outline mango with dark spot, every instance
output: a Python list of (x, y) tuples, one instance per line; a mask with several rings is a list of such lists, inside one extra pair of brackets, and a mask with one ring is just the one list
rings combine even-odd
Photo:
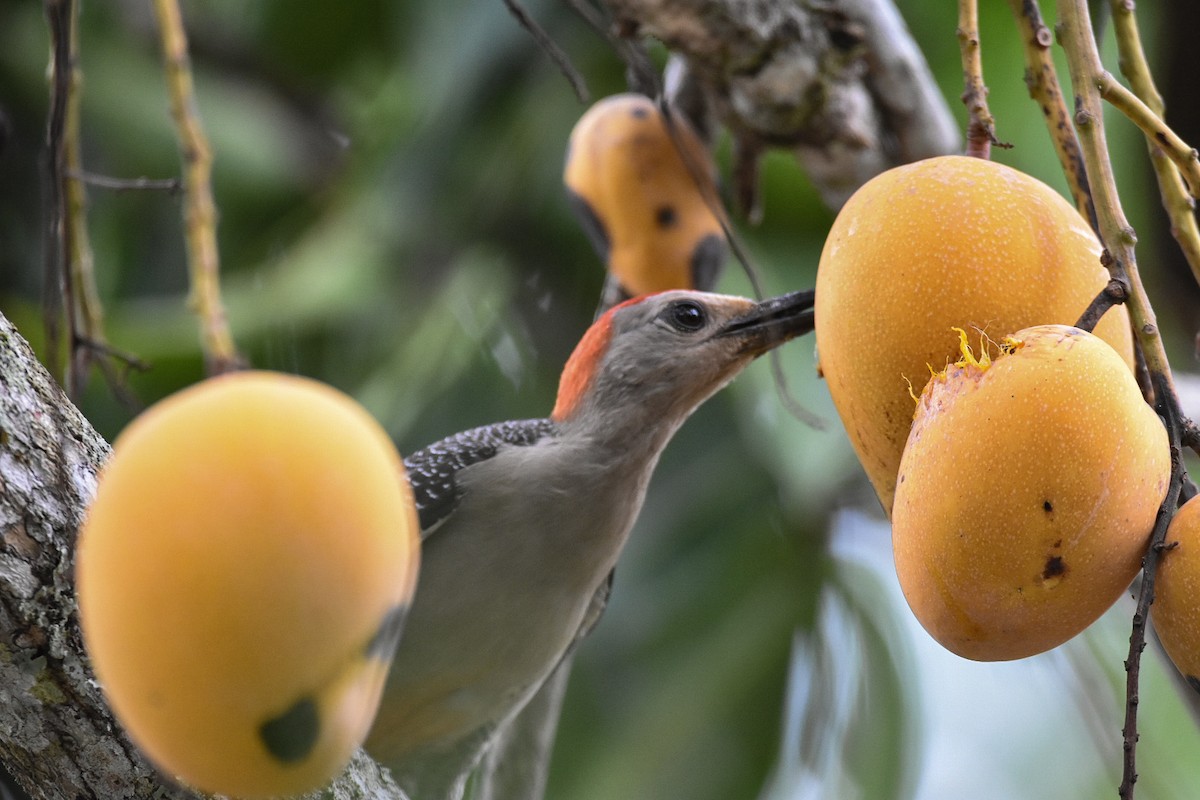
[(1114, 603), (1136, 574), (1169, 479), (1170, 457), (1165, 429), (1142, 395), (1123, 358), (1100, 338), (1071, 326), (1047, 325), (1017, 331), (1000, 347), (984, 344), (991, 356), (971, 354), (963, 340), (963, 358), (930, 380), (921, 395), (902, 459), (892, 518), (896, 568), (905, 597), (919, 621), (936, 640), (958, 655), (980, 661), (1022, 658), (1053, 648), (1082, 631)]
[(108, 703), (135, 742), (162, 771), (197, 789), (244, 798), (292, 795), (318, 788), (338, 774), (371, 727), (414, 586), (419, 557), (419, 530), (414, 504), (398, 453), (384, 430), (353, 399), (314, 381), (276, 373), (242, 372), (203, 382), (151, 407), (118, 437), (82, 530), (76, 562), (80, 613), (85, 643)]
[(721, 211), (714, 164), (706, 147), (679, 113), (668, 116), (647, 96), (629, 93), (611, 96), (598, 102), (581, 117), (571, 135), (563, 176), (572, 208), (607, 269), (613, 286), (610, 303), (638, 295), (674, 289), (712, 290), (728, 250), (718, 215)]

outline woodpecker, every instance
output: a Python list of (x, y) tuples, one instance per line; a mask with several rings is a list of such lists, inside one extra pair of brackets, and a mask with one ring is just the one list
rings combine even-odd
[(693, 411), (759, 355), (813, 329), (813, 292), (796, 292), (758, 303), (744, 298), (692, 291), (670, 291), (629, 300), (610, 309), (589, 327), (563, 369), (556, 404), (549, 418), (503, 422), (458, 433), (404, 459), (420, 516), (422, 564), (416, 593), (366, 749), (389, 768), (413, 800), (459, 798), (465, 779), (497, 728), (521, 709), (599, 616), (616, 561), (640, 510), (653, 469), (672, 435)]

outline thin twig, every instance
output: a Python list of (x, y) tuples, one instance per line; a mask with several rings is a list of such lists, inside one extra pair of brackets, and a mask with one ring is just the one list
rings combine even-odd
[(1089, 222), (1093, 230), (1097, 230), (1096, 216), (1082, 156), (1050, 48), (1054, 40), (1053, 33), (1044, 23), (1037, 0), (1008, 0), (1018, 25), (1025, 53), (1026, 69), (1025, 80), (1031, 97), (1041, 108), (1051, 139), (1067, 180), (1077, 209)]
[(101, 341), (82, 339), (75, 343), (76, 347), (90, 349), (110, 360), (121, 365), (124, 370), (128, 371), (145, 372), (151, 368), (150, 364), (135, 354), (115, 347), (106, 341)]
[[(1136, 762), (1136, 746), (1139, 736), (1137, 726), (1141, 656), (1146, 646), (1146, 628), (1150, 610), (1154, 597), (1155, 582), (1169, 524), (1179, 503), (1181, 489), (1186, 475), (1180, 448), (1180, 416), (1178, 406), (1168, 400), (1162, 403), (1170, 444), (1171, 474), (1167, 495), (1157, 514), (1147, 553), (1143, 559), (1143, 571), (1130, 635), (1129, 654), (1125, 663), (1126, 673), (1126, 708), (1123, 729), (1123, 776), (1118, 795), (1124, 800), (1132, 800), (1137, 779)], [(1157, 386), (1160, 397), (1169, 398), (1170, 394), (1164, 386)]]
[(990, 156), (991, 146), (1008, 147), (1012, 145), (998, 141), (995, 131), (995, 121), (989, 110), (986, 99), (988, 91), (983, 78), (979, 39), (977, 1), (973, 0), (959, 0), (958, 6), (959, 12), (957, 33), (961, 54), (964, 83), (963, 101), (969, 113), (966, 151), (968, 155), (986, 159)]
[(504, 0), (506, 7), (519, 24), (531, 34), (538, 45), (557, 67), (570, 84), (580, 102), (587, 105), (590, 101), (590, 95), (584, 78), (574, 66), (566, 52), (562, 50), (540, 24), (515, 0)]
[(78, 4), (73, 0), (46, 0), (44, 5), (50, 32), (52, 56), (50, 75), (50, 111), (47, 129), (47, 207), (44, 314), (48, 347), (47, 361), (53, 373), (58, 373), (60, 350), (60, 325), (65, 323), (67, 357), (63, 385), (69, 397), (79, 398), (92, 365), (99, 364), (102, 374), (118, 398), (131, 396), (114, 368), (104, 360), (117, 352), (108, 346), (103, 321), (104, 316), (95, 279), (94, 258), (87, 226), (87, 196), (79, 175), (83, 172), (80, 121), (82, 75), (78, 61)]
[(1095, 326), (1106, 312), (1115, 305), (1123, 304), (1128, 297), (1127, 288), (1119, 281), (1110, 279), (1106, 285), (1097, 295), (1085, 310), (1074, 326), (1090, 332), (1094, 331)]
[(1121, 112), (1143, 131), (1145, 135), (1159, 146), (1181, 172), (1189, 184), (1189, 191), (1193, 198), (1200, 197), (1200, 153), (1190, 147), (1145, 103), (1107, 71), (1102, 71), (1095, 78), (1100, 95)]
[[(1146, 138), (1151, 160), (1159, 186), (1162, 203), (1170, 222), (1170, 229), (1192, 271), (1194, 278), (1200, 284), (1200, 235), (1195, 214), (1195, 200), (1190, 196), (1178, 170), (1160, 145), (1153, 138)], [(1125, 0), (1113, 0), (1111, 6), (1121, 71), (1129, 81), (1131, 89), (1159, 118), (1165, 119), (1165, 107), (1161, 96), (1155, 86), (1142, 46), (1133, 5)]]
[(145, 406), (129, 386), (128, 376), (130, 372), (144, 372), (150, 370), (150, 364), (133, 354), (116, 348), (105, 342), (84, 339), (74, 342), (72, 349), (76, 358), (84, 362), (89, 366), (94, 363), (98, 368), (117, 400), (127, 408), (135, 412), (141, 411)]
[(66, 195), (64, 187), (65, 157), (64, 133), (67, 115), (71, 63), (70, 48), (70, 24), (73, 0), (45, 0), (44, 7), (50, 36), (51, 60), (49, 75), (49, 105), (46, 130), (46, 181), (43, 280), (43, 315), (47, 344), (47, 365), (53, 375), (59, 375), (61, 330), (64, 320), (68, 328), (68, 343), (75, 340), (72, 314), (64, 312), (71, 307), (68, 260), (70, 228), (66, 223)]
[(155, 179), (144, 177), (129, 179), (116, 178), (97, 174), (78, 169), (68, 171), (66, 176), (84, 184), (118, 192), (129, 191), (164, 191), (173, 195), (182, 193), (182, 183), (179, 178)]
[(79, 341), (84, 340), (103, 344), (107, 341), (104, 329), (104, 314), (95, 278), (95, 261), (87, 225), (87, 197), (84, 184), (72, 176), (82, 170), (82, 154), (80, 120), (80, 105), (82, 90), (82, 74), (78, 61), (78, 3), (71, 3), (68, 34), (69, 46), (69, 71), (66, 76), (67, 96), (63, 135), (63, 154), (65, 210), (64, 231), (68, 233), (64, 240), (68, 269), (67, 280), (72, 301), (66, 312), (71, 333), (71, 345), (66, 378), (67, 393), (77, 398), (84, 385), (96, 351), (78, 346)]
[(219, 276), (219, 258), (216, 237), (216, 212), (211, 183), (212, 154), (197, 111), (186, 36), (177, 0), (153, 0), (160, 27), (167, 83), (183, 166), (185, 236), (187, 245), (191, 289), (189, 303), (200, 319), (202, 344), (209, 373), (214, 374), (238, 368), (243, 363), (234, 343), (220, 295)]

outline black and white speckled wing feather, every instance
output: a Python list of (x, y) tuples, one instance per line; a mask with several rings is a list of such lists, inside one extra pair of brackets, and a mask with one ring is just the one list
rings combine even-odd
[(426, 538), (437, 526), (451, 514), (461, 498), (461, 491), (456, 480), (457, 473), (468, 466), (492, 458), (504, 446), (529, 446), (546, 436), (554, 435), (558, 427), (551, 419), (530, 419), (499, 423), (467, 430), (446, 438), (410, 455), (404, 460), (419, 516), (422, 539)]

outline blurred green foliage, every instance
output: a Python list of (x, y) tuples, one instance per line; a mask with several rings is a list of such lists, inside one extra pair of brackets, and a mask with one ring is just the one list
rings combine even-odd
[[(254, 365), (323, 379), (361, 399), (408, 452), (460, 429), (502, 419), (545, 415), (553, 404), (558, 371), (595, 310), (603, 271), (566, 206), (559, 176), (568, 132), (585, 107), (500, 2), (359, 0), (338, 4), (196, 0), (184, 3), (203, 119), (213, 144), (226, 300), (234, 334)], [(998, 731), (984, 714), (965, 729), (996, 762), (947, 771), (936, 687), (922, 676), (924, 642), (890, 582), (886, 527), (857, 516), (848, 522), (867, 560), (830, 546), (833, 512), (855, 506), (880, 516), (815, 370), (811, 342), (798, 342), (779, 354), (792, 393), (829, 422), (828, 431), (809, 428), (786, 413), (765, 360), (698, 412), (666, 451), (622, 565), (607, 615), (576, 661), (548, 796), (567, 800), (801, 798), (1007, 797), (990, 773), (1009, 767), (1022, 797), (1094, 797), (1109, 790), (1120, 752), (1092, 753), (1083, 711)], [(91, 190), (89, 223), (111, 342), (152, 363), (150, 372), (130, 375), (131, 388), (147, 404), (203, 376), (195, 323), (185, 309), (186, 278), (177, 198), (162, 193)], [(41, 288), (47, 29), (37, 2), (0, 0), (0, 109), (9, 133), (0, 160), (0, 307), (44, 355)], [(132, 0), (82, 4), (83, 149), (89, 171), (120, 177), (176, 175), (178, 166), (150, 5)], [(761, 178), (766, 217), (758, 228), (737, 224), (771, 294), (810, 286), (831, 215), (786, 153), (767, 157)], [(1026, 98), (1020, 48), (1004, 4), (981, 7), (984, 62), (1000, 137), (1016, 146), (994, 156), (1064, 189), (1037, 108)], [(1143, 706), (1144, 798), (1197, 797), (1196, 734), (1157, 667), (1148, 677)], [(625, 89), (622, 66), (607, 44), (564, 4), (530, 0), (526, 6), (571, 57), (596, 97)], [(900, 4), (948, 99), (961, 92), (953, 2)], [(1127, 213), (1140, 231), (1158, 211), (1141, 144), (1130, 126), (1114, 121), (1111, 130)], [(78, 404), (103, 434), (111, 439), (135, 413), (94, 374)], [(987, 737), (1046, 743), (1052, 732), (1081, 744), (1086, 756), (1058, 762), (1035, 747), (1003, 758)], [(1121, 652), (1111, 645), (1088, 657), (1107, 670), (1101, 705), (1115, 714)], [(1195, 314), (1162, 320), (1183, 359)], [(979, 665), (956, 661), (955, 679), (989, 693)], [(731, 266), (720, 288), (748, 294), (748, 280)], [(1143, 248), (1147, 265), (1168, 245), (1150, 239)], [(1079, 671), (1066, 670), (1061, 685), (1079, 684)], [(1156, 290), (1170, 282), (1146, 267)]]

